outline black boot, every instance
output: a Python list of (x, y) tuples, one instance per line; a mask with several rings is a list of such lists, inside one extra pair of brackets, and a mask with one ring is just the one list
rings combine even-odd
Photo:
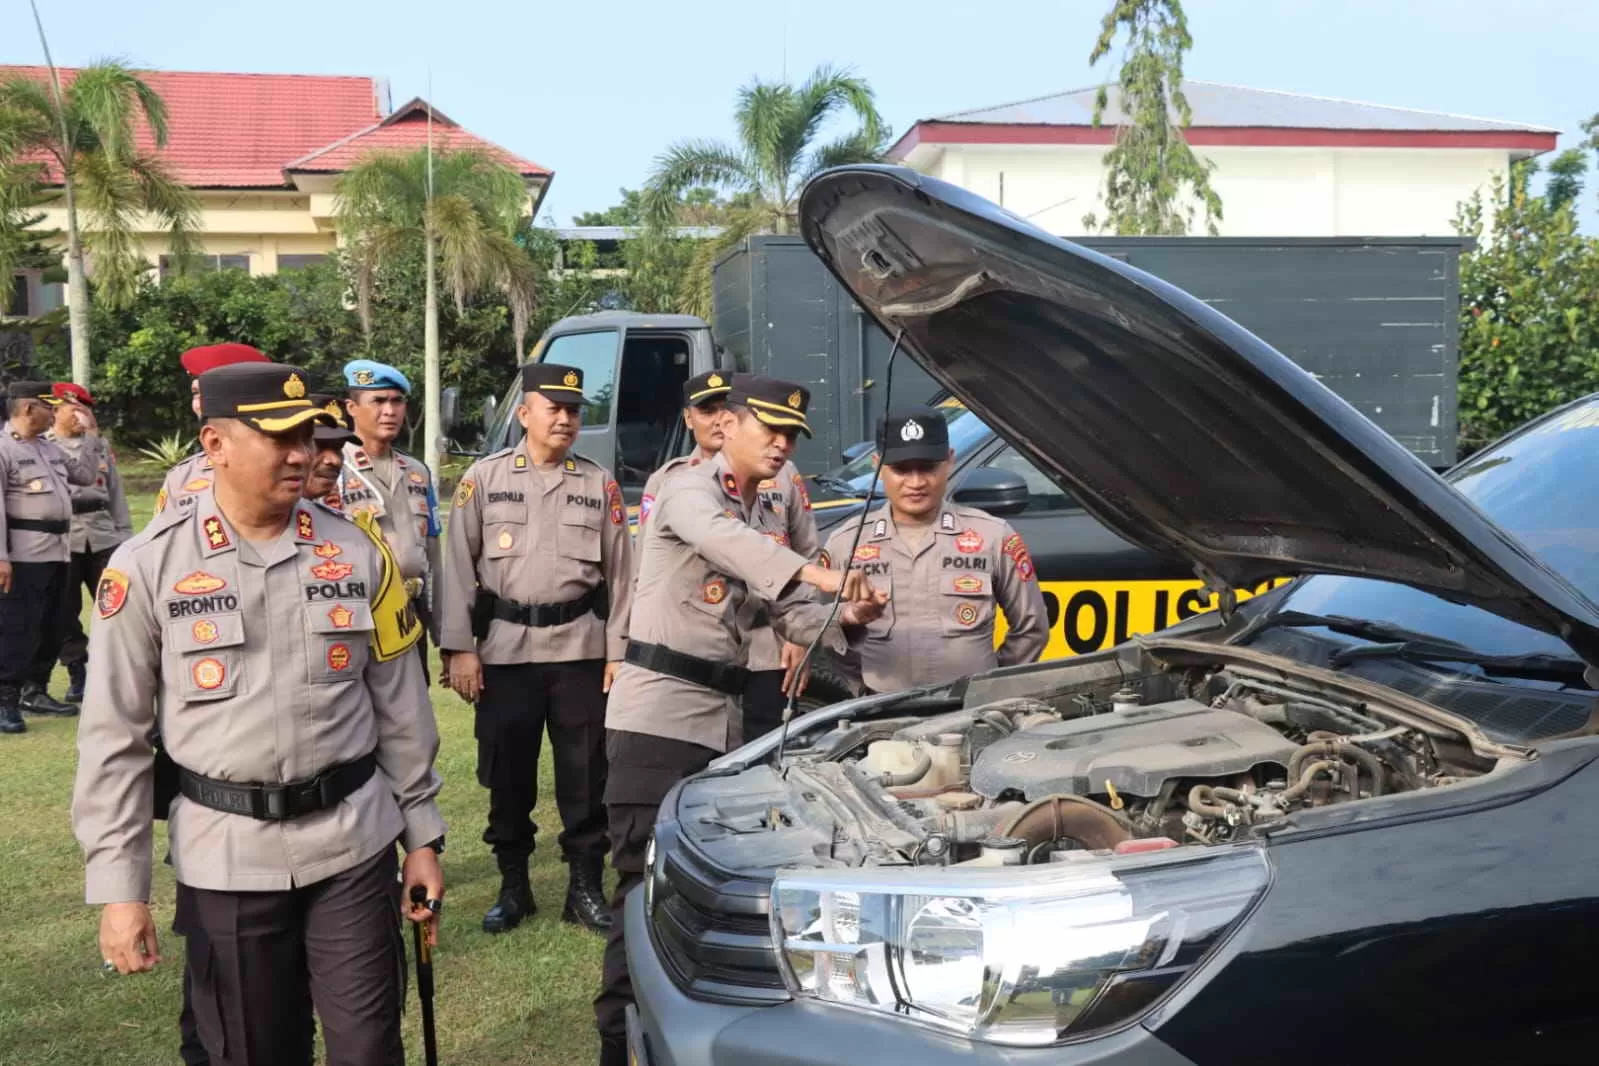
[(19, 709), (19, 691), (17, 685), (10, 683), (0, 683), (0, 734), (20, 734), (27, 730)]
[(528, 874), (528, 858), (501, 857), (499, 863), (502, 879), (501, 889), (498, 899), (485, 915), (482, 923), (484, 931), (491, 934), (509, 931), (536, 913), (536, 905), (533, 899)]
[(569, 885), (561, 920), (601, 933), (608, 931), (613, 924), (611, 910), (606, 900), (603, 885), (603, 860), (597, 857), (589, 858), (575, 858), (569, 862)]
[(19, 702), (22, 710), (31, 714), (64, 717), (76, 716), (79, 712), (77, 707), (57, 700), (50, 696), (45, 686), (34, 682), (28, 682), (23, 685)]
[(69, 687), (64, 696), (64, 702), (69, 704), (80, 705), (83, 699), (86, 677), (86, 663), (79, 662), (68, 666), (69, 678)]

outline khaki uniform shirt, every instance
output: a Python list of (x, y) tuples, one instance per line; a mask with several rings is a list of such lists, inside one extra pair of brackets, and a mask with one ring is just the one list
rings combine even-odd
[[(630, 538), (620, 488), (607, 471), (586, 458), (571, 454), (552, 468), (541, 469), (529, 458), (525, 442), (478, 460), (461, 478), (454, 499), (439, 590), (440, 646), (444, 651), (477, 651), (484, 663), (501, 664), (595, 660), (620, 661), (625, 653), (633, 591)], [(505, 600), (528, 605), (564, 603), (578, 599), (604, 581), (609, 595), (608, 621), (591, 612), (560, 626), (532, 627), (495, 619), (481, 644), (471, 634), (471, 610), (479, 587)]]
[(100, 552), (114, 547), (133, 536), (130, 512), (115, 458), (105, 438), (82, 435), (71, 437), (58, 436), (52, 430), (46, 436), (71, 457), (78, 458), (87, 451), (96, 456), (97, 477), (93, 486), (73, 486), (71, 492), (73, 502), (92, 501), (102, 505), (97, 510), (73, 514), (69, 543), (70, 551), (75, 554)]
[(344, 465), (338, 485), (322, 502), (349, 515), (370, 514), (395, 554), (412, 597), (423, 596), (430, 577), (438, 572), (440, 530), (433, 480), (426, 464), (393, 450), (394, 481), (387, 484), (367, 452), (353, 443), (344, 447)]
[(312, 884), (352, 868), (401, 839), (408, 849), (424, 845), (445, 831), (435, 798), (441, 783), (433, 767), (439, 739), (414, 643), (420, 633), (390, 556), (354, 524), (312, 502), (304, 501), (277, 542), (242, 542), (206, 490), (194, 495), (191, 506), (171, 508), (115, 552), (97, 592), (89, 653), (94, 663), (78, 729), (79, 758), (72, 812), (75, 833), (86, 855), (88, 903), (149, 900), (154, 762), (149, 737), (156, 725), (175, 763), (206, 777), (242, 783), (298, 781), (375, 751), (379, 769), (367, 783), (332, 809), (282, 823), (217, 811), (178, 796), (168, 814), (171, 855), (178, 881), (196, 888), (233, 891), (271, 891)]
[[(665, 481), (640, 532), (641, 557), (630, 638), (727, 665), (746, 665), (752, 622), (764, 604), (780, 634), (801, 644), (813, 640), (828, 615), (828, 606), (812, 602), (806, 587), (794, 582), (796, 574), (809, 560), (788, 546), (787, 516), (778, 514), (771, 500), (758, 493), (753, 506), (746, 507), (722, 456), (677, 473)], [(628, 663), (621, 668), (608, 699), (607, 728), (686, 741), (725, 752), (742, 742), (742, 711), (738, 698)], [(835, 629), (828, 635), (835, 652), (845, 650), (841, 634)]]
[[(792, 463), (787, 463), (776, 478), (760, 481), (758, 490), (762, 498), (786, 524), (786, 546), (813, 563), (822, 548), (804, 479)], [(759, 613), (749, 637), (748, 668), (753, 671), (782, 670), (781, 644), (764, 613)], [(652, 475), (646, 484), (639, 508), (639, 537), (661, 487), (669, 477), (707, 461), (697, 450), (693, 455), (675, 458), (664, 465)], [(642, 553), (635, 551), (634, 570), (636, 576)]]
[[(850, 634), (851, 647), (859, 654), (864, 683), (876, 693), (946, 682), (998, 666), (1036, 661), (1048, 641), (1047, 608), (1026, 545), (1009, 524), (978, 509), (946, 502), (935, 524), (914, 547), (896, 527), (886, 507), (868, 515), (850, 567), (865, 570), (874, 586), (889, 589), (890, 600), (881, 619)], [(842, 566), (855, 535), (855, 520), (830, 535), (826, 550), (830, 560)], [(1007, 625), (1006, 638), (996, 653), (994, 635), (996, 603), (1003, 609)]]
[(0, 472), (4, 485), (4, 506), (0, 513), (0, 560), (17, 563), (66, 562), (70, 559), (69, 534), (9, 529), (9, 518), (71, 522), (71, 486), (92, 486), (99, 474), (94, 458), (68, 454), (42, 435), (27, 441), (8, 427), (0, 431)]
[(210, 488), (213, 480), (212, 463), (203, 452), (197, 452), (174, 467), (168, 472), (157, 495), (154, 510), (155, 516), (163, 513), (169, 505), (184, 506), (191, 504), (195, 495)]

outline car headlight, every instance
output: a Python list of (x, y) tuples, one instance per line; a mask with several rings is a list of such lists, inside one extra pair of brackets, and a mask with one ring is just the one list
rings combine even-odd
[(780, 871), (772, 887), (771, 923), (785, 981), (793, 995), (911, 1019), (978, 1040), (1007, 1045), (1041, 1045), (1124, 1024), (1146, 1011), (1238, 923), (1267, 886), (1270, 868), (1259, 849), (1248, 848), (1191, 857), (1172, 852), (993, 870), (907, 869)]

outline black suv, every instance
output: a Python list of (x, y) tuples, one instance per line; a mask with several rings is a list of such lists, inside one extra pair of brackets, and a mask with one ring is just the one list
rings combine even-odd
[[(773, 735), (726, 755), (663, 802), (644, 887), (627, 902), (627, 941), (638, 1005), (629, 1022), (634, 1056), (650, 1066), (722, 1063), (1116, 1064), (1589, 1063), (1599, 1037), (1599, 1004), (1586, 977), (1599, 946), (1599, 847), (1587, 823), (1599, 799), (1596, 672), (1599, 655), (1599, 397), (1551, 413), (1441, 477), (1271, 348), (1197, 300), (1134, 269), (1059, 240), (959, 189), (895, 168), (847, 167), (817, 177), (801, 199), (802, 232), (839, 278), (928, 371), (1103, 524), (1149, 552), (1182, 557), (1223, 608), (1107, 650), (837, 704), (796, 719), (784, 752)], [(1234, 593), (1278, 574), (1295, 581), (1240, 605)]]

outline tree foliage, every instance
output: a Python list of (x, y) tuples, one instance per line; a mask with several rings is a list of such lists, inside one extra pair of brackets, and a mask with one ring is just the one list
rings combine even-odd
[(1530, 185), (1538, 165), (1530, 161), (1514, 165), (1508, 182), (1495, 179), (1487, 196), (1477, 195), (1460, 206), (1455, 225), (1459, 233), (1477, 240), (1477, 247), (1463, 256), (1460, 267), (1462, 287), (1459, 387), (1462, 452), (1472, 452), (1530, 418), (1599, 388), (1599, 242), (1580, 233), (1576, 199), (1587, 165), (1580, 152), (1567, 152), (1556, 158), (1543, 195), (1533, 195)]
[[(1215, 164), (1197, 157), (1181, 132), (1192, 123), (1191, 109), (1182, 90), (1183, 58), (1192, 45), (1181, 0), (1115, 0), (1102, 21), (1101, 33), (1089, 58), (1091, 66), (1110, 53), (1118, 34), (1125, 30), (1127, 38), (1116, 88), (1116, 107), (1120, 114), (1115, 142), (1105, 155), (1104, 217), (1090, 213), (1083, 218), (1085, 228), (1124, 235), (1186, 235), (1193, 224), (1196, 205), (1203, 207), (1207, 233), (1216, 235), (1223, 204), (1209, 182)], [(1098, 127), (1110, 105), (1110, 87), (1101, 85), (1096, 96), (1093, 123)]]
[[(271, 276), (254, 276), (233, 269), (142, 283), (131, 306), (116, 309), (95, 303), (89, 321), (98, 353), (93, 383), (99, 420), (124, 443), (154, 443), (176, 430), (190, 432), (189, 383), (178, 362), (181, 353), (194, 345), (233, 341), (255, 345), (275, 359), (305, 368), (322, 391), (343, 392), (341, 368), (350, 358), (373, 358), (398, 366), (416, 385), (422, 375), (423, 276), (419, 254), (396, 257), (381, 269), (373, 287), (372, 330), (368, 338), (350, 301), (353, 268), (337, 256), (325, 264)], [(502, 392), (518, 364), (509, 308), (500, 294), (480, 292), (457, 308), (452, 301), (441, 308), (441, 365), (444, 381), (461, 387), (463, 407), (474, 408), (485, 396)], [(63, 378), (68, 358), (62, 333), (41, 328), (37, 370), (56, 379)], [(410, 451), (419, 443), (420, 395), (412, 389), (412, 440), (401, 444)], [(463, 413), (463, 422), (469, 425), (476, 411)]]
[[(135, 297), (139, 280), (150, 269), (136, 238), (141, 216), (153, 217), (168, 233), (171, 253), (180, 262), (194, 250), (199, 204), (191, 191), (177, 180), (163, 160), (137, 143), (136, 132), (141, 125), (148, 129), (158, 149), (167, 139), (167, 112), (162, 98), (139, 74), (120, 62), (104, 61), (85, 67), (63, 84), (59, 108), (50, 84), (19, 75), (0, 82), (0, 159), (7, 144), (34, 157), (48, 157), (55, 173), (73, 186), (84, 245), (91, 259), (96, 295), (114, 306), (127, 306)], [(79, 219), (72, 217), (69, 226), (80, 226)]]
[[(645, 223), (658, 231), (681, 224), (685, 192), (703, 186), (731, 195), (730, 208), (718, 223), (725, 229), (720, 237), (695, 249), (694, 262), (679, 302), (683, 310), (705, 316), (710, 312), (710, 266), (718, 254), (753, 233), (792, 233), (797, 223), (797, 198), (806, 181), (823, 170), (836, 165), (880, 161), (892, 132), (878, 113), (871, 85), (854, 74), (823, 65), (799, 85), (757, 79), (741, 89), (734, 115), (739, 140), (733, 144), (704, 140), (679, 140), (658, 157), (641, 201)], [(843, 110), (854, 114), (855, 128), (829, 141), (820, 140), (828, 120)]]

